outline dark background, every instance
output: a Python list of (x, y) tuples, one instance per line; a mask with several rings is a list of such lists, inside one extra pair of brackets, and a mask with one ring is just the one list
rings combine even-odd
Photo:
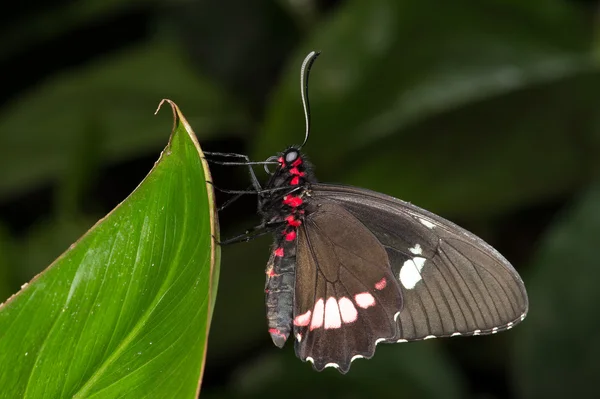
[[(523, 276), (530, 295), (530, 313), (524, 324), (497, 336), (380, 346), (373, 360), (356, 362), (344, 378), (332, 369), (319, 374), (295, 358), (290, 344), (282, 352), (273, 346), (266, 331), (263, 299), (264, 269), (269, 253), (270, 238), (224, 248), (219, 294), (212, 327), (203, 391), (206, 397), (254, 396), (317, 397), (488, 398), (599, 397), (597, 379), (600, 354), (600, 260), (600, 89), (598, 5), (591, 1), (561, 0), (456, 1), (410, 0), (309, 0), (141, 1), (127, 0), (35, 1), (3, 3), (0, 23), (0, 302), (50, 263), (97, 220), (127, 196), (150, 169), (169, 138), (171, 113), (152, 114), (161, 98), (172, 98), (181, 108), (207, 151), (242, 152), (259, 161), (303, 139), (304, 127), (298, 84), (299, 63), (310, 49), (323, 50), (311, 74), (312, 136), (305, 149), (321, 180), (356, 185), (391, 194), (441, 214), (480, 235), (503, 253)], [(220, 215), (223, 238), (256, 224), (254, 197), (237, 202)], [(214, 167), (213, 178), (220, 187), (243, 189), (250, 183), (243, 168)]]

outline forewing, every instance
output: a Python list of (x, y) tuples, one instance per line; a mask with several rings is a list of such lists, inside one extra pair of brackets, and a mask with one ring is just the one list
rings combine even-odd
[(397, 320), (399, 331), (394, 340), (403, 341), (446, 336), (490, 334), (510, 328), (525, 318), (528, 307), (528, 300), (524, 285), (517, 272), (504, 257), (478, 237), (443, 218), (410, 204), (388, 196), (366, 190), (343, 186), (314, 184), (311, 191), (313, 205), (317, 207), (339, 206), (347, 211), (372, 233), (387, 252), (392, 272), (402, 293), (403, 307)]
[(294, 310), (294, 330), (296, 354), (300, 359), (311, 361), (317, 370), (333, 366), (343, 373), (348, 371), (351, 361), (359, 357), (372, 357), (377, 341), (394, 339), (396, 335), (395, 319), (402, 307), (401, 292), (391, 270), (387, 252), (372, 232), (354, 216), (342, 207), (335, 204), (324, 204), (314, 212), (309, 213), (299, 231), (298, 238)]

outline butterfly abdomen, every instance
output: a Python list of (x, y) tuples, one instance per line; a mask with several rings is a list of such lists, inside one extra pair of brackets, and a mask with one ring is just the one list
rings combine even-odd
[(265, 290), (268, 324), (269, 332), (275, 345), (282, 348), (292, 330), (292, 323), (295, 271), (295, 237), (292, 241), (288, 241), (284, 238), (276, 241), (274, 250), (267, 266), (266, 275), (266, 286)]

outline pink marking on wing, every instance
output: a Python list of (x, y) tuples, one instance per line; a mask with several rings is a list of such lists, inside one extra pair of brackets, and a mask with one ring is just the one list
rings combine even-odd
[(324, 302), (322, 298), (320, 298), (316, 303), (314, 307), (313, 315), (311, 319), (310, 329), (311, 331), (322, 326), (324, 321)]
[(344, 323), (351, 323), (357, 320), (357, 311), (354, 305), (351, 300), (345, 297), (343, 297), (338, 301), (341, 317)]
[(375, 284), (375, 289), (379, 290), (383, 290), (386, 287), (387, 283), (386, 279), (385, 277), (380, 280), (380, 281)]
[(373, 296), (369, 293), (368, 292), (364, 292), (355, 295), (355, 300), (358, 306), (364, 309), (375, 305), (375, 300)]
[(311, 315), (312, 313), (309, 309), (307, 312), (294, 318), (294, 325), (299, 326), (307, 326), (311, 321)]
[(325, 305), (325, 315), (324, 319), (325, 329), (333, 329), (340, 328), (342, 323), (340, 316), (340, 312), (337, 301), (334, 297), (329, 297)]
[(293, 167), (297, 167), (298, 166), (302, 163), (302, 159), (301, 158), (297, 158), (292, 164)]
[(294, 176), (290, 182), (290, 185), (298, 185), (300, 182), (300, 178), (298, 176)]
[(277, 257), (283, 257), (284, 255), (284, 249), (281, 247), (277, 248), (274, 252), (274, 255)]

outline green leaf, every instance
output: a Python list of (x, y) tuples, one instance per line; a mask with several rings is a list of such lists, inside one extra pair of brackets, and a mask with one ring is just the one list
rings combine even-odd
[(600, 342), (597, 337), (600, 326), (598, 315), (598, 305), (600, 301), (600, 271), (598, 259), (598, 239), (600, 232), (600, 180), (557, 220), (540, 244), (540, 249), (533, 262), (534, 274), (526, 279), (531, 305), (531, 311), (516, 337), (514, 377), (521, 398), (600, 397), (600, 386), (597, 381), (597, 367), (600, 356)]
[[(302, 142), (304, 126), (299, 94), (298, 73), (301, 59), (310, 49), (323, 50), (311, 73), (312, 135), (305, 149), (318, 168), (317, 173), (322, 180), (338, 180), (399, 196), (439, 212), (472, 216), (475, 212), (492, 212), (563, 191), (579, 182), (582, 149), (589, 135), (597, 131), (592, 127), (600, 101), (598, 90), (600, 71), (591, 56), (591, 33), (574, 7), (563, 1), (501, 2), (493, 0), (441, 2), (437, 1), (355, 0), (346, 2), (331, 19), (320, 27), (290, 65), (282, 86), (274, 94), (263, 134), (256, 142), (256, 159), (262, 159), (288, 145)], [(573, 120), (584, 143), (573, 139)]]
[(212, 190), (205, 182), (210, 178), (197, 141), (189, 125), (175, 105), (171, 103), (176, 123), (169, 143), (151, 172), (131, 195), (76, 242), (47, 269), (0, 307), (0, 396), (10, 398), (72, 398), (162, 397), (195, 398), (202, 375), (208, 334), (218, 279), (219, 251), (212, 238), (219, 235)]

